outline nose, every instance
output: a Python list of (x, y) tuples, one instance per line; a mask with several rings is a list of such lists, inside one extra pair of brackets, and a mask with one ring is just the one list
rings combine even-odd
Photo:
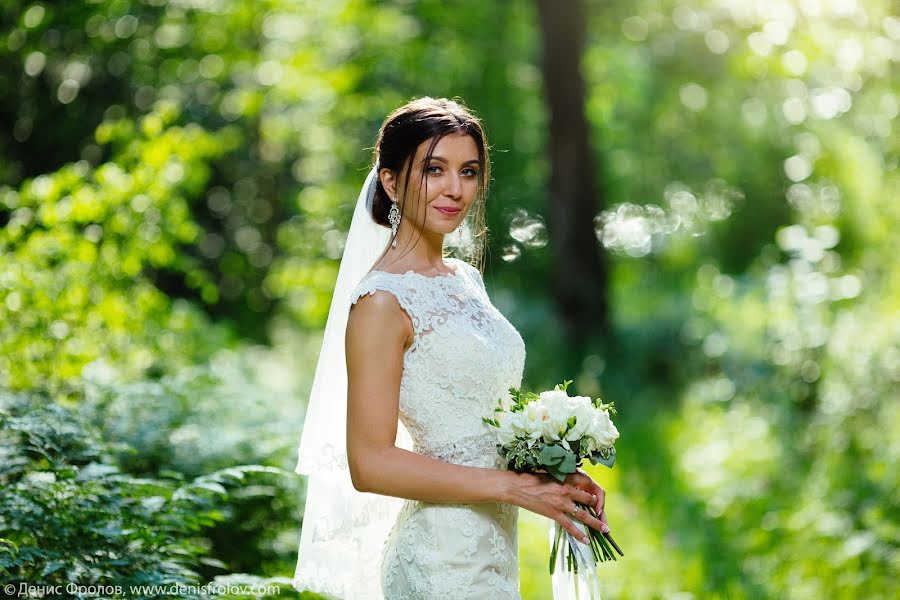
[(458, 173), (451, 173), (447, 186), (447, 194), (456, 199), (460, 199), (462, 192), (462, 185), (460, 177)]

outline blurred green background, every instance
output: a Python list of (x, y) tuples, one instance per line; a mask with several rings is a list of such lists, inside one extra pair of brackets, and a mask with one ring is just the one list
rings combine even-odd
[[(493, 159), (485, 282), (495, 304), (521, 332), (528, 347), (524, 386), (537, 391), (571, 377), (574, 392), (616, 402), (620, 435), (616, 467), (588, 469), (606, 490), (609, 523), (626, 557), (601, 566), (605, 599), (884, 599), (900, 596), (900, 471), (900, 261), (898, 146), (900, 19), (889, 0), (452, 2), (418, 1), (131, 0), (28, 3), (0, 0), (0, 508), (0, 583), (278, 583), (281, 597), (302, 597), (291, 589), (304, 501), (304, 479), (292, 473), (309, 388), (345, 234), (380, 123), (392, 109), (417, 96), (460, 97), (485, 123)], [(549, 599), (547, 519), (521, 511), (520, 554), (523, 599)]]

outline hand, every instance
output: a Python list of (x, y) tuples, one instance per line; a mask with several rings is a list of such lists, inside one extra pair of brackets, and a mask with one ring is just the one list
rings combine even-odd
[[(559, 523), (565, 530), (584, 543), (589, 543), (586, 537), (575, 525), (571, 519), (576, 519), (602, 532), (605, 523), (592, 515), (588, 510), (580, 509), (573, 514), (576, 503), (592, 507), (603, 500), (595, 496), (594, 492), (588, 491), (567, 483), (561, 483), (548, 474), (542, 473), (513, 473), (516, 478), (509, 494), (509, 502), (518, 506), (547, 517)], [(577, 483), (584, 483), (580, 478), (576, 478)], [(592, 483), (590, 477), (584, 476)]]
[(566, 475), (565, 484), (570, 485), (578, 489), (589, 493), (596, 496), (596, 501), (591, 505), (601, 521), (606, 527), (605, 530), (600, 527), (600, 532), (609, 532), (610, 530), (606, 517), (605, 508), (605, 490), (598, 485), (583, 469), (578, 468), (576, 473)]

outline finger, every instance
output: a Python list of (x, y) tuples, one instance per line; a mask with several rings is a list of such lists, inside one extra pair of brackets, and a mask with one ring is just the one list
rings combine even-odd
[[(607, 519), (605, 511), (605, 509), (600, 509), (602, 510), (598, 513), (599, 521), (606, 527), (606, 531), (607, 533), (610, 529)], [(602, 527), (600, 531), (603, 531)]]
[(591, 507), (595, 506), (597, 499), (594, 493), (581, 489), (572, 489), (571, 495), (571, 499), (580, 504)]
[[(573, 474), (569, 474), (567, 480), (568, 485), (577, 489), (584, 491), (597, 497), (598, 498), (588, 503), (598, 511), (603, 507), (603, 501), (605, 498), (605, 490), (590, 477), (586, 474), (582, 474), (580, 470), (579, 472)], [(596, 501), (600, 501), (598, 506)], [(581, 500), (573, 496), (577, 500)]]
[(568, 474), (565, 483), (574, 487), (590, 491), (591, 488), (595, 485), (592, 479), (585, 473), (580, 470), (575, 473)]
[(568, 483), (580, 482), (586, 479), (590, 479), (584, 470), (580, 468), (576, 468), (576, 472), (568, 474)]
[(600, 519), (597, 518), (590, 515), (585, 511), (579, 511), (579, 515), (584, 514), (580, 517), (582, 521), (587, 525), (593, 529), (600, 531), (601, 533), (605, 533), (609, 531), (608, 525)]
[[(556, 520), (561, 523), (566, 531), (585, 544), (589, 543), (589, 539), (587, 537), (573, 522), (570, 515), (563, 513), (560, 519)], [(584, 511), (578, 511), (577, 515)]]
[(572, 517), (599, 531), (603, 532), (604, 523), (597, 517), (591, 515), (589, 511), (583, 508), (580, 508), (572, 513)]
[(597, 485), (593, 478), (585, 471), (583, 469), (579, 468), (576, 473), (571, 474), (572, 480), (580, 485), (584, 485), (592, 487)]
[(587, 490), (580, 488), (571, 488), (570, 496), (573, 500), (579, 503), (592, 508), (597, 512), (604, 507), (605, 495), (602, 489), (597, 486)]

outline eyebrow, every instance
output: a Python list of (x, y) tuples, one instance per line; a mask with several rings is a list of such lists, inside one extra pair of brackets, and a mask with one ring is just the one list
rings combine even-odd
[[(465, 161), (462, 165), (475, 164), (480, 165), (480, 161), (476, 159), (470, 159), (472, 160)], [(448, 163), (448, 161), (443, 157), (436, 155), (432, 155), (432, 159), (440, 161), (444, 163)]]

